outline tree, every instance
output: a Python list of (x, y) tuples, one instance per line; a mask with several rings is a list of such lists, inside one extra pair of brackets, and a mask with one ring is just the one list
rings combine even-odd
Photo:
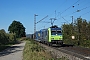
[[(86, 46), (90, 46), (90, 22), (87, 22), (87, 20), (83, 19), (80, 17), (75, 20), (73, 26), (71, 22), (71, 24), (66, 24), (62, 25), (63, 33), (63, 38), (65, 43), (71, 43), (69, 44), (73, 43), (75, 45)], [(71, 36), (75, 36), (75, 40), (74, 38), (72, 41)]]
[(8, 37), (4, 29), (1, 29), (0, 32), (0, 44), (7, 44), (9, 42)]
[(90, 22), (88, 22), (87, 27), (87, 39), (90, 40)]
[(15, 19), (12, 23), (12, 25), (11, 23), (8, 29), (9, 33), (11, 33), (16, 34), (16, 38), (25, 37), (26, 35), (25, 30), (25, 26), (24, 28), (23, 24), (18, 21), (15, 21)]
[(72, 42), (72, 36), (74, 35), (75, 36), (74, 28), (73, 27), (72, 23), (70, 24), (66, 24), (62, 25), (63, 33), (63, 39), (65, 43), (69, 44), (73, 44), (74, 39)]

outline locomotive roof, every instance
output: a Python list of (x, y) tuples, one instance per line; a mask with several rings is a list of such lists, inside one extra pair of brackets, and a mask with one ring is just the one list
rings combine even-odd
[(51, 28), (51, 30), (61, 30), (61, 28)]

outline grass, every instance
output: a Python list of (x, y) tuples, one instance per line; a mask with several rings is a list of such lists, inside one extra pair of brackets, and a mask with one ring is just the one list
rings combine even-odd
[(39, 45), (40, 44), (32, 40), (30, 40), (26, 42), (23, 52), (23, 60), (69, 60), (64, 57), (56, 59), (52, 57), (52, 54), (51, 56), (50, 51), (49, 53), (46, 49)]
[(46, 52), (44, 48), (39, 45), (38, 43), (31, 40), (32, 41), (27, 41), (23, 52), (23, 60), (52, 60), (52, 56), (47, 52)]

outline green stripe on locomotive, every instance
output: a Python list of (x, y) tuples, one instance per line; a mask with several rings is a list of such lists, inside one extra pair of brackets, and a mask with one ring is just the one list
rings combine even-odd
[(48, 28), (48, 42), (51, 42), (51, 30), (52, 29)]
[(51, 35), (51, 28), (48, 28), (48, 39), (47, 37), (48, 42), (51, 42), (53, 40), (63, 40), (63, 36), (61, 35)]

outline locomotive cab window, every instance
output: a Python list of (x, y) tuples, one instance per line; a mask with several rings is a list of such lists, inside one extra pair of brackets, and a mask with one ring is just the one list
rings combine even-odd
[(55, 34), (60, 35), (62, 34), (61, 31), (51, 31), (51, 35), (57, 35)]
[(62, 32), (61, 31), (57, 31), (58, 36), (59, 35), (62, 35)]
[(51, 31), (51, 35), (56, 35), (56, 31)]

